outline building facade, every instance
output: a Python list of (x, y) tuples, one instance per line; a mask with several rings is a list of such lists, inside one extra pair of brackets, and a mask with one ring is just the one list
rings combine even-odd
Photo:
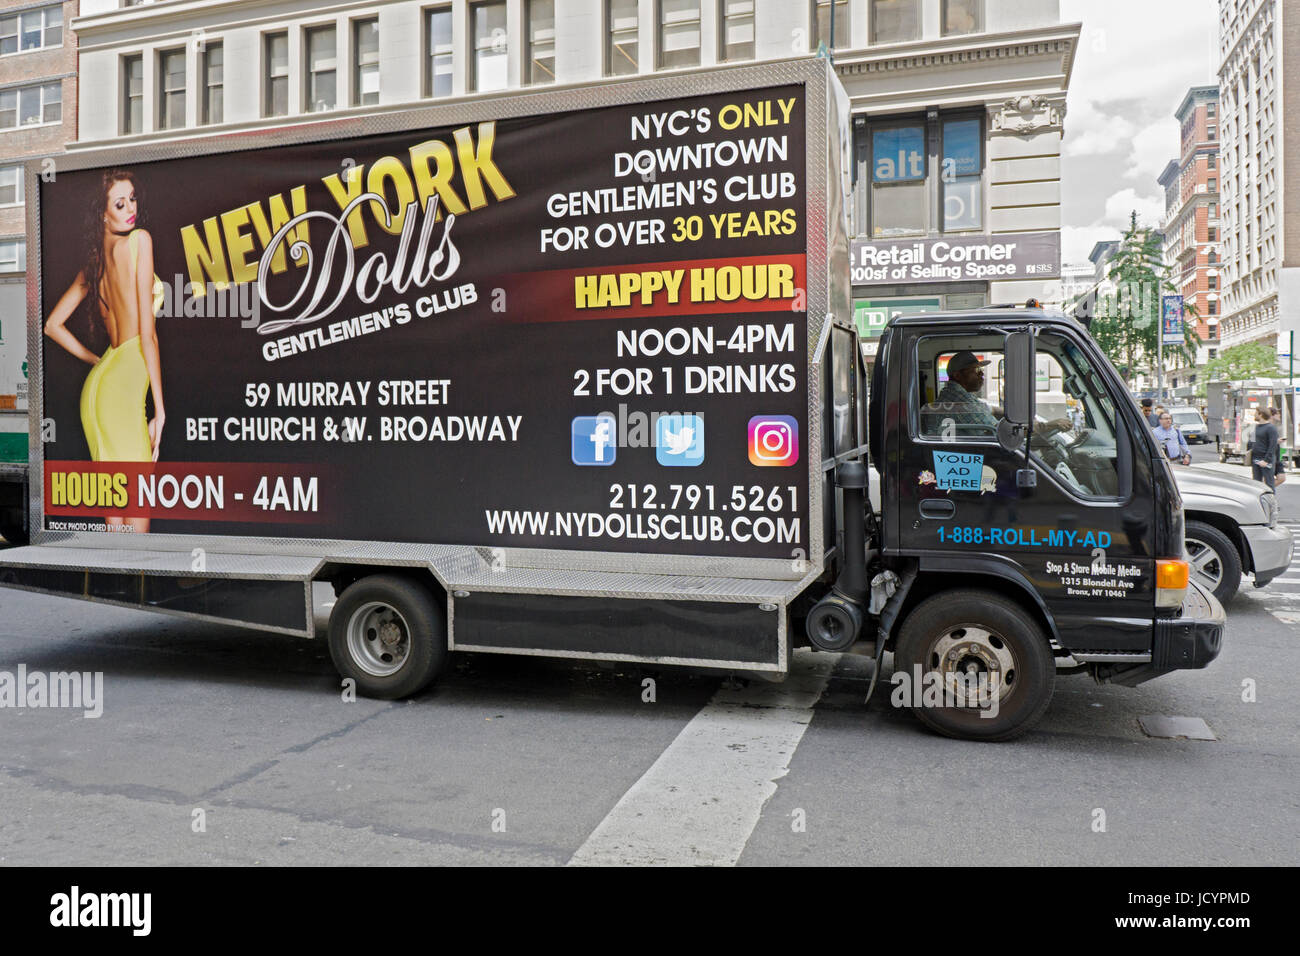
[(1169, 386), (1179, 388), (1195, 384), (1196, 368), (1218, 355), (1221, 316), (1222, 276), (1220, 222), (1219, 101), (1218, 86), (1201, 86), (1190, 89), (1175, 112), (1180, 128), (1180, 149), (1178, 159), (1171, 161), (1157, 179), (1165, 191), (1165, 216), (1162, 224), (1165, 263), (1174, 286), (1196, 315), (1187, 317), (1202, 341), (1191, 365), (1175, 354), (1166, 364)]
[(370, 0), (321, 6), (296, 0), (173, 0), (132, 6), (116, 0), (81, 0), (82, 147), (139, 143), (307, 121), (324, 113), (345, 115), (428, 100), (551, 84), (599, 83), (606, 78), (830, 51), (852, 103), (854, 286), (859, 327), (869, 340), (895, 312), (1052, 298), (1060, 277), (1060, 150), (1066, 94), (1080, 26), (1060, 24), (1058, 0), (596, 0)]
[(44, 3), (0, 0), (0, 275), (25, 271), (25, 206), (22, 161), (59, 153), (67, 141), (75, 138), (77, 125), (77, 40), (68, 25), (79, 9), (76, 0)]
[(1300, 48), (1300, 8), (1291, 0), (1219, 0), (1221, 123), (1221, 209), (1224, 294), (1221, 340), (1223, 348), (1254, 340), (1286, 350), (1280, 339), (1300, 325), (1300, 160), (1300, 127), (1283, 119), (1300, 103), (1300, 64), (1293, 56)]
[(34, 2), (27, 0), (0, 0), (0, 463), (27, 461), (28, 439), (25, 357), (27, 344), (25, 306), (26, 235), (25, 162), (34, 158), (44, 158), (41, 175), (55, 175), (58, 155), (77, 134), (77, 45), (70, 23), (78, 13), (78, 0)]

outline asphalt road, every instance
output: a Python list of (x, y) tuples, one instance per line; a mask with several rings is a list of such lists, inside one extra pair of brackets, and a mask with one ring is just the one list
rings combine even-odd
[[(55, 709), (0, 709), (0, 864), (544, 864), (630, 862), (777, 864), (1291, 864), (1300, 856), (1300, 703), (1288, 690), (1300, 623), (1300, 569), (1260, 591), (1246, 583), (1231, 605), (1223, 655), (1207, 670), (1176, 673), (1133, 689), (1095, 685), (1087, 676), (1063, 677), (1039, 728), (1013, 744), (978, 745), (937, 738), (880, 693), (864, 707), (869, 667), (863, 657), (800, 654), (793, 679), (782, 685), (725, 683), (714, 677), (486, 656), (463, 656), (425, 696), (405, 703), (344, 700), (323, 643), (0, 590), (0, 670), (103, 672), (102, 717)], [(1216, 740), (1148, 738), (1138, 718), (1153, 715), (1202, 718)], [(1300, 522), (1300, 483), (1280, 488), (1285, 520)], [(319, 593), (321, 626), (332, 595)]]

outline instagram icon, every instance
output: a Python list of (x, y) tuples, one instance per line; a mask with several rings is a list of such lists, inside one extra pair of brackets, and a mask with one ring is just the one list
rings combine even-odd
[(749, 460), (754, 465), (762, 467), (780, 466), (794, 466), (798, 461), (799, 432), (797, 419), (789, 416), (773, 415), (751, 417), (748, 427)]

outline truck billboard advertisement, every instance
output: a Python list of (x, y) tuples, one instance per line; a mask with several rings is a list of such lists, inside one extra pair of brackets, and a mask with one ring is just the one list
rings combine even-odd
[(748, 557), (786, 557), (808, 546), (809, 442), (807, 389), (805, 91), (794, 85), (472, 123), (63, 172), (39, 186), (38, 238), (43, 335), (44, 523), (46, 530), (245, 535)]

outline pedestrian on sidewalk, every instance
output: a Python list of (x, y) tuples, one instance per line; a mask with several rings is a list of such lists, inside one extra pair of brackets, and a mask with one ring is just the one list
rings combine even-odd
[(1277, 466), (1278, 446), (1278, 430), (1271, 422), (1271, 416), (1266, 408), (1261, 407), (1256, 410), (1256, 424), (1253, 441), (1250, 450), (1250, 459), (1252, 463), (1252, 476), (1255, 480), (1264, 482), (1270, 489), (1275, 488), (1274, 474)]
[(1141, 410), (1149, 425), (1153, 428), (1159, 426), (1159, 421), (1153, 409), (1153, 399), (1144, 397), (1141, 401)]
[(1281, 409), (1273, 406), (1270, 410), (1271, 424), (1277, 429), (1279, 437), (1278, 448), (1275, 458), (1275, 466), (1274, 470), (1275, 480), (1275, 485), (1285, 482), (1285, 467), (1280, 437), (1283, 433), (1281, 417)]
[(1190, 450), (1180, 430), (1174, 426), (1171, 413), (1164, 410), (1159, 417), (1159, 423), (1153, 430), (1153, 434), (1163, 447), (1169, 460), (1187, 465), (1191, 462)]

